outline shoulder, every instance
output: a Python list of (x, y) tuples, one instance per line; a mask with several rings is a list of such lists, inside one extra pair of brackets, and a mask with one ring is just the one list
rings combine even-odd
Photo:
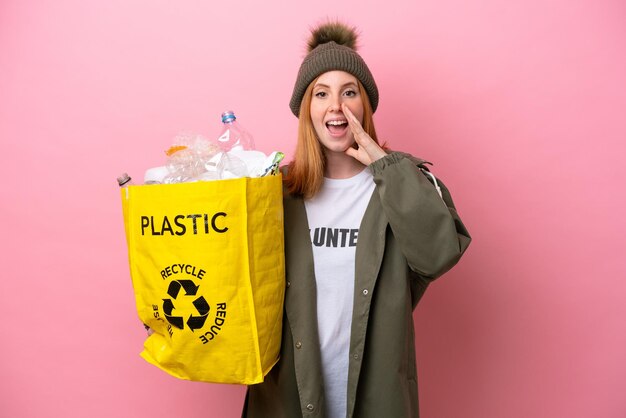
[(407, 162), (416, 167), (423, 170), (429, 171), (427, 165), (432, 165), (432, 163), (424, 159), (417, 157), (405, 152), (388, 150), (388, 154), (382, 158), (369, 165), (373, 173), (377, 173), (383, 171), (386, 167), (398, 164), (405, 164)]
[(422, 169), (424, 169), (428, 170), (427, 164), (432, 166), (431, 162), (419, 157), (414, 156), (411, 154), (399, 151), (394, 151), (396, 152), (391, 152), (398, 155), (402, 158), (408, 159), (410, 161), (416, 166)]

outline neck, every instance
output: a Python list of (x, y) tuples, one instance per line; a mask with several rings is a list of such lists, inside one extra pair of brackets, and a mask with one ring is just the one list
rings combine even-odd
[(364, 165), (354, 158), (342, 152), (334, 152), (326, 150), (325, 154), (326, 156), (326, 162), (324, 176), (333, 179), (340, 179), (349, 178), (361, 172), (365, 167)]

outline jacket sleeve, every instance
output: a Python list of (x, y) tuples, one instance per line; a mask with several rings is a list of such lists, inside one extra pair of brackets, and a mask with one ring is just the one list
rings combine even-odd
[(411, 270), (424, 278), (432, 280), (442, 275), (454, 266), (470, 244), (471, 238), (457, 213), (449, 192), (443, 183), (438, 181), (442, 197), (417, 165), (423, 163), (404, 153), (393, 152), (369, 165), (381, 200), (384, 213), (406, 259)]

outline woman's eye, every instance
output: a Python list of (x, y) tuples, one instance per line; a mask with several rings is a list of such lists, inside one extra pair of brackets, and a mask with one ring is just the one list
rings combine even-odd
[(320, 91), (315, 94), (316, 97), (322, 98), (326, 97), (326, 92)]
[(349, 90), (344, 93), (344, 94), (349, 97), (353, 97), (356, 96), (356, 92), (352, 90)]

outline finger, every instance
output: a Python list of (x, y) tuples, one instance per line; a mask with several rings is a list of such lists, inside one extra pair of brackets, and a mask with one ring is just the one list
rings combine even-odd
[(358, 160), (358, 150), (354, 148), (350, 147), (348, 147), (345, 152), (347, 155), (352, 157)]
[(348, 122), (350, 128), (355, 138), (356, 142), (360, 145), (370, 137), (364, 130), (359, 121), (346, 105), (342, 102), (342, 109), (347, 117), (346, 118)]
[(342, 109), (347, 117), (348, 118), (346, 118), (351, 128), (355, 129), (356, 128), (362, 128), (359, 121), (346, 105), (342, 102)]
[(345, 103), (343, 103), (341, 104), (342, 110), (349, 118), (354, 119), (354, 115), (349, 108)]

